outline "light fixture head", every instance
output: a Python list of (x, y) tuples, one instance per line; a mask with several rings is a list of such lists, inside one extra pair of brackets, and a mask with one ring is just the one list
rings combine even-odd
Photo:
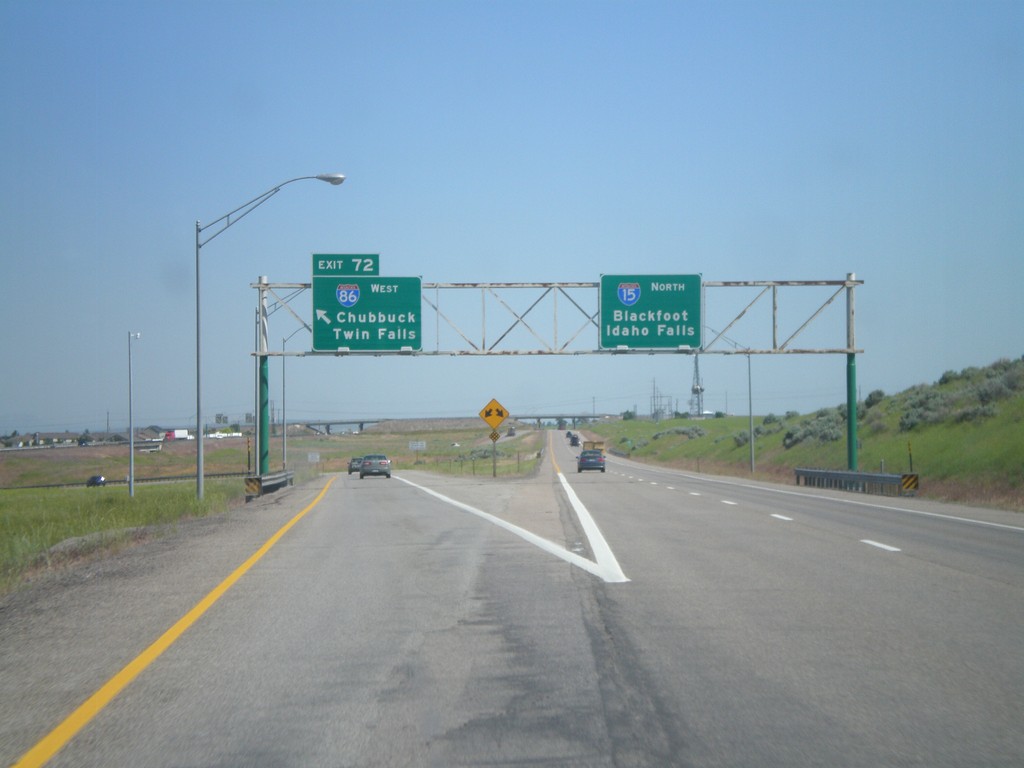
[(319, 180), (327, 182), (333, 185), (339, 185), (344, 182), (346, 178), (344, 174), (318, 174), (315, 178)]

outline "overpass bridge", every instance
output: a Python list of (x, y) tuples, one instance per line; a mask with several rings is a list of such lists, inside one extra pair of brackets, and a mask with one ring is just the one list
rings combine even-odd
[[(468, 415), (463, 417), (420, 417), (392, 418), (386, 417), (319, 420), (306, 421), (302, 422), (303, 426), (317, 433), (329, 435), (334, 434), (333, 430), (340, 428), (355, 429), (362, 433), (368, 425), (375, 425), (387, 421), (419, 421), (472, 420), (474, 417)], [(536, 422), (538, 429), (545, 422), (566, 422), (575, 427), (582, 422), (612, 418), (619, 418), (621, 414), (593, 414), (556, 413), (554, 414), (538, 414), (510, 415), (506, 424), (513, 422)], [(488, 428), (481, 420), (482, 428)]]

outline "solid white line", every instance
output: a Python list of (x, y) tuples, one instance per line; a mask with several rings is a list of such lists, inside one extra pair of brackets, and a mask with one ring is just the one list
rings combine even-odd
[(793, 518), (792, 518), (778, 514), (772, 513), (771, 517), (784, 521), (793, 521)]
[(607, 582), (629, 582), (628, 578), (624, 575), (618, 562), (595, 522), (568, 482), (563, 473), (557, 472), (558, 476), (569, 500), (575, 511), (586, 536), (587, 536), (597, 563), (601, 570), (598, 575)]
[(865, 539), (860, 542), (891, 552), (899, 552), (902, 551), (898, 548), (894, 547), (870, 540)]
[[(393, 477), (444, 502), (482, 518), (516, 535), (543, 550), (608, 582), (616, 581), (620, 582), (629, 581), (619, 569), (617, 573), (607, 571), (607, 566), (599, 561), (595, 563), (529, 531), (469, 505), (455, 500), (429, 488), (420, 485), (398, 475), (393, 475)], [(592, 548), (597, 556), (598, 548), (591, 539)], [(607, 546), (601, 537), (601, 543)], [(564, 484), (566, 480), (560, 475)]]

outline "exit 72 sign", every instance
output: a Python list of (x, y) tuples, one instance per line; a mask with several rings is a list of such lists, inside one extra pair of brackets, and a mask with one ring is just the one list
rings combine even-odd
[(379, 254), (313, 254), (312, 276), (358, 275), (379, 275)]

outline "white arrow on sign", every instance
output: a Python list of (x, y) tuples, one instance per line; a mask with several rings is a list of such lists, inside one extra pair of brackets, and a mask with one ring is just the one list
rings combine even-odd
[(323, 321), (328, 324), (331, 324), (331, 321), (327, 312), (321, 309), (317, 309), (316, 313), (317, 315), (317, 319)]

